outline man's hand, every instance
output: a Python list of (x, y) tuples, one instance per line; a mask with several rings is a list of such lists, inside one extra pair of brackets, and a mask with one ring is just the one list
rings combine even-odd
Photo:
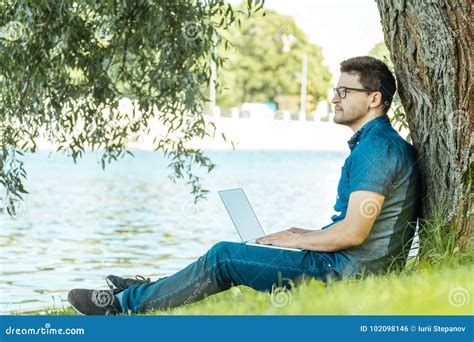
[(295, 233), (288, 230), (287, 230), (267, 235), (256, 240), (257, 244), (271, 245), (290, 248), (296, 248), (296, 239), (299, 233)]
[(286, 230), (287, 231), (288, 231), (292, 233), (301, 234), (309, 233), (313, 231), (311, 230), (296, 227), (292, 227)]

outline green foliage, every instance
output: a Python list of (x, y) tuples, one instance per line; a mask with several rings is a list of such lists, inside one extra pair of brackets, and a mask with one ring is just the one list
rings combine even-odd
[(218, 75), (218, 82), (222, 87), (221, 92), (217, 98), (218, 104), (223, 107), (239, 106), (242, 102), (273, 102), (278, 95), (299, 95), (301, 84), (301, 73), (303, 56), (306, 52), (308, 56), (308, 71), (307, 94), (313, 96), (316, 101), (327, 98), (327, 92), (331, 85), (331, 75), (328, 68), (324, 66), (322, 52), (319, 46), (310, 43), (307, 36), (296, 24), (293, 18), (279, 14), (274, 11), (266, 9), (264, 13), (256, 15), (241, 21), (240, 25), (231, 28), (224, 34), (232, 44), (226, 52), (222, 47), (218, 53), (226, 59), (224, 67)]
[(372, 48), (368, 53), (368, 55), (379, 59), (385, 62), (389, 67), (393, 72), (393, 62), (392, 62), (390, 57), (390, 53), (387, 47), (383, 41), (381, 41), (372, 47)]
[(443, 223), (443, 219), (440, 213), (436, 213), (431, 220), (420, 220), (419, 237), (420, 235), (420, 246), (418, 255), (407, 264), (406, 271), (417, 270), (421, 268), (439, 266), (448, 267), (460, 264), (470, 264), (474, 263), (474, 247), (471, 242), (464, 249), (460, 249), (459, 238), (456, 227), (451, 224), (447, 224)]
[[(190, 138), (212, 136), (216, 128), (204, 120), (202, 111), (206, 98), (201, 89), (209, 83), (211, 73), (210, 60), (222, 66), (222, 58), (212, 53), (223, 41), (220, 29), (226, 29), (242, 14), (248, 16), (263, 6), (263, 0), (249, 0), (246, 7), (236, 13), (225, 0), (194, 1), (190, 0), (154, 1), (139, 0), (131, 1), (19, 1), (0, 1), (0, 82), (2, 89), (0, 96), (0, 153), (1, 168), (0, 181), (7, 192), (7, 198), (18, 198), (26, 191), (22, 185), (26, 175), (19, 157), (24, 152), (36, 152), (38, 138), (44, 138), (72, 157), (75, 161), (88, 149), (103, 151), (102, 166), (128, 153), (127, 142), (150, 132), (152, 125), (164, 126), (164, 132), (155, 135), (155, 147), (171, 158), (172, 180), (185, 179), (191, 186), (196, 200), (204, 196), (205, 190), (200, 187), (200, 179), (192, 173), (195, 167), (211, 171), (215, 165), (198, 149), (187, 148)], [(120, 99), (130, 99), (134, 109), (126, 113), (119, 108)]]

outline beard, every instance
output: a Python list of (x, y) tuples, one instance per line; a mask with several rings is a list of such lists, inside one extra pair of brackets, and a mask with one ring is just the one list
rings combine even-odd
[(367, 113), (363, 113), (362, 111), (354, 111), (346, 112), (343, 110), (335, 110), (335, 116), (334, 114), (333, 122), (337, 124), (349, 126), (356, 122), (367, 115)]

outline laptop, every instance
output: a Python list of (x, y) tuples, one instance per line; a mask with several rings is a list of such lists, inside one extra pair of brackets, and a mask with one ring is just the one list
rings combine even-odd
[(256, 239), (266, 235), (259, 222), (242, 188), (240, 188), (218, 191), (220, 197), (241, 239), (245, 244), (255, 246), (288, 250), (297, 251), (303, 251), (298, 249), (269, 245), (265, 245), (256, 243)]

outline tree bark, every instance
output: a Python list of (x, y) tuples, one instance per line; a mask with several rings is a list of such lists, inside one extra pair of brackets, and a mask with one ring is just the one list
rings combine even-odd
[(473, 106), (471, 69), (473, 65), (471, 46), (472, 38), (471, 19), (472, 9), (472, 0), (377, 0), (386, 44), (390, 52), (398, 82), (398, 90), (406, 115), (413, 143), (418, 153), (419, 165), (423, 178), (422, 211), (423, 217), (429, 219), (437, 213), (442, 216), (445, 224), (450, 224), (456, 229), (460, 247), (466, 247), (473, 234), (473, 142)]

